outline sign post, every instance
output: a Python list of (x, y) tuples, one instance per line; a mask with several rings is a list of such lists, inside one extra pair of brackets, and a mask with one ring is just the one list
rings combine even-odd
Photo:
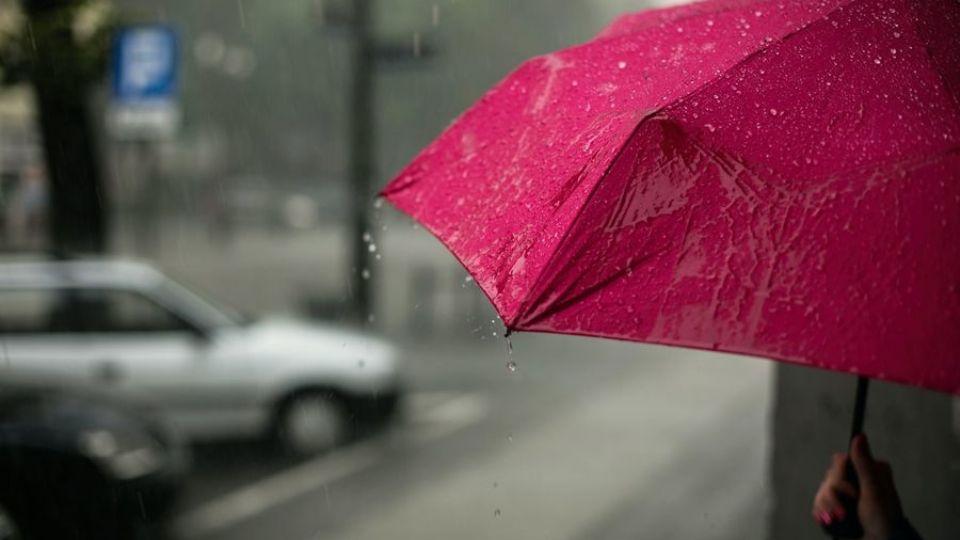
[(157, 24), (122, 28), (115, 36), (112, 54), (112, 99), (108, 114), (108, 124), (111, 134), (118, 139), (146, 140), (168, 138), (176, 132), (180, 121), (180, 112), (177, 100), (177, 83), (178, 43), (176, 32), (169, 26)]

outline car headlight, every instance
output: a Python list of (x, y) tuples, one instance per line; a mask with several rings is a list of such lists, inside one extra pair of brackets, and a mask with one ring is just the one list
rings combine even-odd
[(118, 478), (126, 480), (143, 476), (157, 471), (162, 465), (162, 450), (148, 438), (140, 435), (114, 432), (105, 430), (95, 430), (81, 433), (79, 445), (82, 452), (107, 468)]

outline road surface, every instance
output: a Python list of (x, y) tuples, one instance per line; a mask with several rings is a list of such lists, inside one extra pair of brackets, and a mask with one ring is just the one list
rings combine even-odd
[[(404, 419), (388, 432), (303, 463), (285, 465), (253, 446), (233, 445), (203, 449), (174, 528), (180, 539), (453, 539), (513, 538), (555, 540), (647, 538), (734, 539), (763, 537), (770, 365), (762, 360), (570, 337), (521, 335), (514, 338), (514, 353), (509, 355), (503, 340), (414, 344), (407, 350), (410, 394)], [(505, 366), (515, 361), (516, 372)]]

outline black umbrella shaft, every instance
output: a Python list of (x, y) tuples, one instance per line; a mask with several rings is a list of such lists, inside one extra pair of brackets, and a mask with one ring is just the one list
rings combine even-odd
[[(863, 536), (863, 529), (856, 512), (856, 503), (850, 499), (844, 499), (842, 503), (847, 513), (846, 519), (842, 522), (837, 522), (825, 527), (834, 540), (853, 538), (859, 538)], [(858, 378), (850, 436), (850, 443), (852, 444), (853, 439), (862, 432), (866, 408), (866, 402), (869, 386), (869, 379), (860, 375)], [(846, 464), (844, 473), (847, 481), (857, 486), (859, 482), (852, 461), (848, 460)]]
[(862, 376), (858, 378), (853, 417), (851, 426), (850, 441), (859, 434), (862, 433), (866, 407), (866, 402), (869, 386), (869, 378)]

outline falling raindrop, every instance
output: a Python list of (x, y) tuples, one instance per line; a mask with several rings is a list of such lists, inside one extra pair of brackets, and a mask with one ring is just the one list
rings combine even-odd
[(501, 515), (501, 510), (498, 508), (497, 507), (494, 511), (494, 516), (496, 517), (500, 517)]
[(370, 270), (366, 268), (362, 270), (361, 275), (364, 280), (369, 280), (371, 276)]
[(513, 442), (513, 438), (512, 434), (508, 434), (507, 437), (507, 441), (509, 442)]
[(439, 25), (440, 17), (440, 10), (439, 5), (435, 3), (432, 7), (432, 23), (435, 28)]
[(372, 239), (372, 237), (370, 233), (368, 232), (364, 232), (362, 237), (364, 242), (369, 243)]
[(506, 365), (507, 368), (509, 372), (513, 373), (517, 372), (518, 368), (518, 367), (517, 363), (513, 361), (509, 361)]
[(379, 197), (373, 202), (374, 208), (379, 209), (383, 207), (383, 197)]
[(368, 251), (372, 253), (376, 252), (377, 251), (377, 247), (376, 245), (371, 243), (368, 247)]

